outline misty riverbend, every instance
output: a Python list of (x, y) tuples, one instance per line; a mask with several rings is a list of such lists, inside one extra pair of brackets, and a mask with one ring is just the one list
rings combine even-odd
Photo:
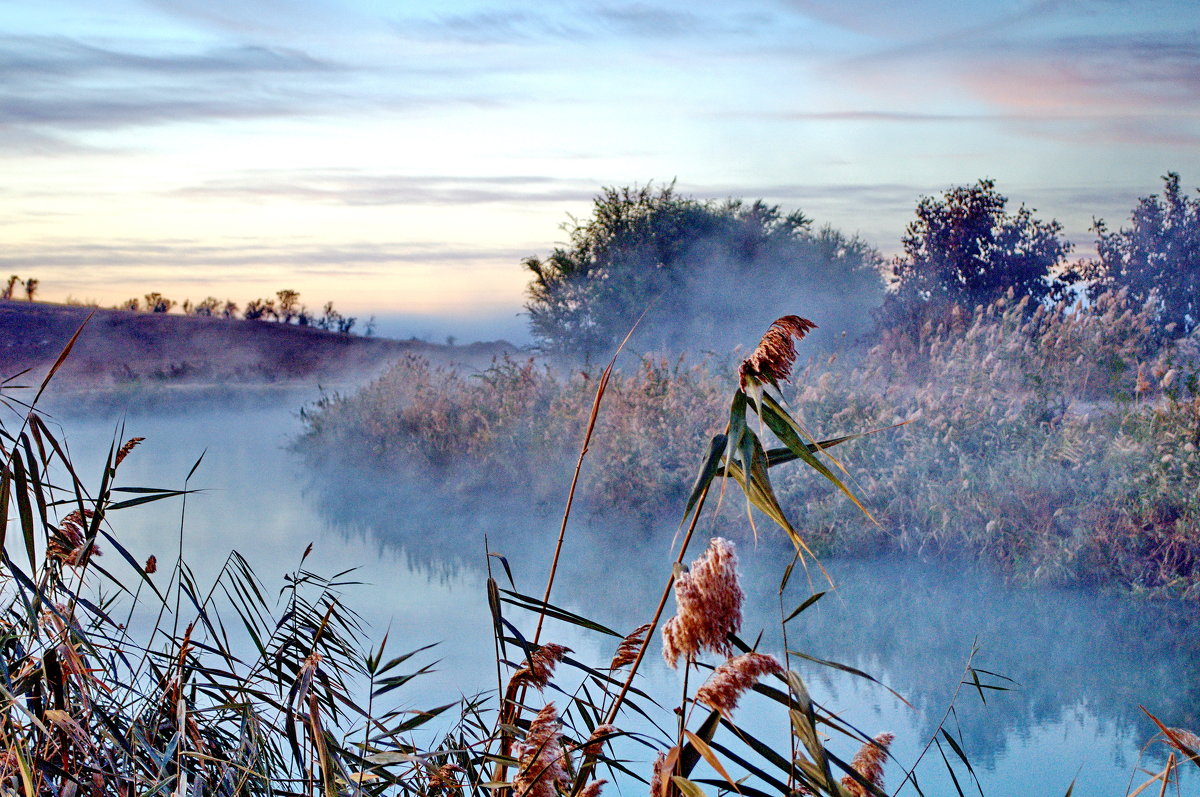
[[(895, 560), (836, 560), (825, 562), (837, 587), (790, 626), (791, 647), (867, 671), (904, 696), (911, 708), (873, 684), (815, 664), (801, 667), (817, 700), (869, 733), (895, 732), (894, 757), (912, 762), (939, 721), (974, 643), (982, 649), (974, 664), (1012, 678), (1011, 691), (959, 697), (956, 720), (986, 795), (1063, 794), (1074, 777), (1076, 795), (1115, 794), (1146, 777), (1134, 771), (1153, 727), (1137, 707), (1144, 704), (1171, 727), (1200, 727), (1200, 643), (1192, 607), (1056, 589), (1013, 589), (967, 565)], [(403, 703), (423, 708), (494, 687), (490, 620), (485, 597), (485, 545), (505, 555), (520, 589), (533, 593), (541, 589), (558, 520), (556, 506), (537, 511), (501, 505), (489, 516), (457, 514), (452, 506), (422, 503), (401, 484), (335, 471), (309, 471), (285, 447), (301, 430), (294, 408), (314, 397), (298, 394), (263, 405), (169, 407), (151, 413), (106, 411), (61, 420), (81, 476), (97, 472), (118, 425), (147, 441), (122, 465), (121, 482), (128, 486), (178, 487), (203, 452), (184, 519), (184, 555), (204, 584), (234, 547), (247, 556), (267, 584), (295, 566), (308, 543), (315, 545), (309, 569), (330, 573), (354, 566), (348, 598), (380, 636), (386, 628), (405, 650), (436, 641), (437, 670), (404, 686)], [(646, 620), (668, 567), (672, 529), (633, 533), (591, 517), (572, 526), (554, 601), (624, 633)], [(744, 638), (764, 628), (763, 650), (778, 650), (778, 577), (787, 559), (780, 547), (739, 540), (742, 579), (748, 596)], [(110, 520), (135, 556), (174, 557), (181, 505), (162, 503), (118, 512)], [(607, 661), (611, 641), (553, 622), (545, 638), (570, 646), (580, 661)], [(738, 719), (764, 738), (787, 738), (776, 707), (750, 701)], [(670, 705), (679, 691), (678, 675), (660, 662), (656, 645), (644, 688)], [(931, 795), (953, 791), (940, 762), (928, 759), (919, 771), (921, 788)], [(790, 608), (808, 595), (810, 585), (795, 577), (782, 604)], [(1140, 763), (1160, 766), (1165, 754), (1154, 750)], [(822, 576), (813, 570), (811, 588), (826, 589)], [(887, 783), (898, 784), (897, 766), (889, 764)]]

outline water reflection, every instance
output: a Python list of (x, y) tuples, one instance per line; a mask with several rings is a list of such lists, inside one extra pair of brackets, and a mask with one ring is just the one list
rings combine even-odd
[[(871, 672), (907, 698), (911, 709), (879, 688), (825, 668), (803, 667), (817, 698), (872, 733), (893, 730), (899, 760), (913, 761), (941, 718), (975, 639), (983, 649), (975, 665), (1004, 674), (1018, 683), (1012, 691), (990, 695), (985, 707), (973, 693), (960, 696), (955, 720), (989, 795), (1063, 792), (1078, 773), (1077, 794), (1121, 794), (1152, 726), (1137, 706), (1145, 705), (1169, 725), (1200, 728), (1200, 653), (1193, 606), (1145, 603), (1074, 590), (1012, 589), (969, 566), (886, 560), (825, 562), (837, 588), (789, 625), (792, 647)], [(397, 649), (442, 641), (443, 666), (404, 695), (409, 705), (430, 705), (495, 685), (484, 587), (485, 545), (506, 555), (521, 590), (540, 594), (558, 525), (559, 505), (523, 506), (517, 493), (448, 502), (429, 489), (414, 490), (401, 479), (343, 469), (308, 469), (284, 448), (300, 429), (294, 413), (304, 396), (236, 409), (188, 407), (125, 414), (126, 434), (148, 438), (120, 470), (124, 485), (178, 487), (202, 451), (205, 459), (191, 484), (206, 490), (188, 500), (184, 553), (202, 579), (216, 572), (230, 547), (243, 551), (268, 583), (293, 565), (308, 542), (317, 544), (311, 566), (329, 572), (360, 564), (364, 586), (348, 596), (380, 633), (389, 625)], [(646, 620), (669, 570), (673, 528), (648, 528), (584, 511), (570, 527), (554, 601), (625, 633)], [(748, 605), (745, 637), (765, 629), (763, 648), (780, 651), (778, 581), (789, 552), (765, 536), (761, 542), (741, 541), (740, 552)], [(182, 507), (176, 502), (131, 510), (114, 517), (120, 535), (138, 558), (154, 553), (164, 562), (176, 544)], [(81, 474), (97, 473), (121, 413), (112, 411), (63, 420)], [(552, 624), (549, 637), (573, 647), (581, 661), (602, 661), (611, 655), (612, 640)], [(678, 691), (677, 676), (656, 660), (647, 672), (649, 690), (665, 696)], [(781, 603), (788, 612), (810, 592), (803, 576), (797, 574)], [(954, 791), (935, 766), (921, 784), (930, 795)], [(762, 713), (763, 734), (782, 733), (775, 714)], [(814, 588), (826, 589), (822, 575), (810, 573)], [(748, 722), (760, 722), (751, 703)]]

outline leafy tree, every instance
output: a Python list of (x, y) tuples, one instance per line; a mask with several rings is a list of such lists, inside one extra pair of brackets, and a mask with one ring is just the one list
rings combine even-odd
[(25, 283), (25, 290), (27, 301), (33, 301), (39, 286), (39, 280), (35, 278), (28, 278)]
[(16, 286), (22, 280), (16, 275), (11, 275), (2, 291), (0, 291), (0, 299), (4, 299), (9, 300), (13, 299)]
[(273, 317), (278, 317), (274, 304), (274, 300), (270, 299), (255, 299), (246, 303), (243, 313), (244, 320), (260, 320)]
[(144, 295), (147, 311), (154, 313), (167, 313), (176, 305), (175, 301), (167, 298), (158, 292), (154, 292)]
[(1036, 302), (1063, 295), (1070, 281), (1061, 268), (1072, 245), (1060, 237), (1063, 228), (1057, 221), (1043, 222), (1035, 218), (1031, 210), (1022, 205), (1014, 215), (1006, 212), (1007, 199), (996, 191), (994, 181), (982, 178), (976, 185), (951, 188), (940, 197), (923, 196), (916, 207), (916, 218), (908, 227), (902, 241), (904, 254), (891, 262), (895, 288), (894, 299), (907, 313), (926, 303), (946, 300), (971, 306), (988, 303), (1012, 290), (1018, 298), (1028, 296)]
[(1200, 326), (1200, 201), (1181, 193), (1179, 174), (1172, 172), (1165, 176), (1163, 196), (1153, 195), (1141, 198), (1131, 215), (1131, 227), (1110, 231), (1102, 219), (1092, 226), (1097, 235), (1098, 260), (1083, 266), (1080, 273), (1094, 281), (1090, 290), (1094, 295), (1114, 289), (1127, 291), (1129, 298), (1139, 303), (1152, 302), (1162, 333), (1176, 336), (1188, 334)]
[(276, 307), (278, 320), (284, 323), (289, 323), (296, 318), (300, 310), (299, 300), (300, 296), (299, 292), (289, 289), (285, 289), (277, 292), (276, 296), (278, 300)]
[(565, 224), (570, 241), (544, 258), (530, 257), (522, 262), (532, 275), (525, 306), (534, 338), (542, 349), (592, 357), (612, 350), (649, 306), (638, 332), (639, 347), (677, 351), (704, 346), (724, 346), (756, 339), (765, 325), (778, 316), (799, 312), (817, 319), (827, 333), (863, 330), (861, 322), (882, 297), (881, 259), (874, 249), (856, 237), (847, 237), (827, 227), (814, 231), (811, 219), (799, 212), (786, 213), (761, 201), (704, 201), (677, 195), (672, 186), (607, 188), (595, 198), (591, 218)]

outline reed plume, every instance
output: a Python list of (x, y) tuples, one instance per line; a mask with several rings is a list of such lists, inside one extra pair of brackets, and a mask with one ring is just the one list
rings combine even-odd
[(601, 794), (602, 786), (608, 782), (604, 779), (598, 779), (583, 787), (578, 793), (577, 797), (597, 797)]
[(552, 643), (548, 643), (541, 646), (528, 657), (526, 665), (514, 672), (510, 680), (510, 686), (525, 684), (532, 686), (540, 691), (548, 684), (556, 666), (571, 649), (564, 646)]
[(664, 753), (659, 752), (653, 765), (649, 793), (650, 797), (663, 797), (671, 773), (668, 764), (668, 758)]
[(747, 387), (750, 382), (777, 384), (790, 378), (791, 370), (797, 355), (794, 341), (802, 340), (808, 332), (816, 327), (815, 323), (795, 315), (788, 315), (779, 318), (773, 322), (752, 354), (742, 362), (739, 369), (740, 381), (743, 388)]
[(564, 766), (565, 755), (561, 743), (560, 725), (554, 703), (548, 703), (532, 720), (524, 742), (518, 746), (518, 773), (513, 783), (515, 797), (556, 797), (559, 788), (565, 789), (571, 781)]
[(157, 559), (155, 555), (150, 555), (146, 561), (144, 567), (144, 572), (148, 575), (154, 574), (157, 570)]
[[(59, 527), (48, 542), (47, 557), (60, 563), (75, 566), (82, 565), (86, 548), (86, 525), (93, 515), (92, 510), (84, 510), (82, 514), (76, 509), (64, 517)], [(103, 553), (94, 543), (89, 551), (91, 556), (99, 556)]]
[(650, 632), (653, 624), (647, 623), (640, 626), (622, 640), (610, 664), (609, 669), (614, 670), (631, 663), (635, 661), (641, 648), (644, 643), (646, 634)]
[(143, 442), (145, 438), (141, 437), (133, 437), (128, 440), (116, 453), (113, 465), (114, 471), (136, 446)]
[[(881, 790), (883, 789), (883, 764), (886, 759), (888, 750), (894, 738), (893, 733), (882, 733), (864, 744), (856, 754), (851, 762), (851, 766), (863, 779)], [(841, 778), (841, 783), (851, 797), (870, 797), (870, 792), (861, 784), (848, 775)]]
[(617, 732), (617, 728), (611, 724), (606, 723), (597, 726), (591, 733), (582, 748), (583, 753), (588, 756), (596, 756), (600, 754), (602, 750), (603, 742)]
[(431, 788), (460, 789), (462, 785), (459, 780), (459, 776), (465, 774), (465, 770), (457, 764), (447, 763), (437, 768), (430, 773), (428, 783)]
[(732, 713), (741, 697), (746, 691), (754, 686), (762, 676), (770, 674), (782, 674), (784, 669), (772, 655), (754, 652), (750, 652), (730, 659), (718, 666), (696, 693), (695, 700), (708, 706), (727, 716)]
[(704, 648), (727, 657), (733, 655), (727, 634), (734, 633), (740, 628), (744, 595), (738, 580), (736, 555), (733, 544), (724, 538), (717, 537), (712, 539), (704, 553), (694, 561), (689, 570), (679, 575), (674, 584), (677, 612), (663, 627), (663, 655), (669, 665), (676, 668), (678, 657), (693, 658)]

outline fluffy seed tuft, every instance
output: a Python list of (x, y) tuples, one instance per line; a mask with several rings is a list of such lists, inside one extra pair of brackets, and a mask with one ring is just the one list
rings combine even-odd
[(795, 315), (787, 315), (775, 320), (763, 336), (754, 352), (742, 363), (739, 369), (741, 385), (745, 389), (751, 380), (761, 383), (777, 384), (788, 379), (797, 354), (794, 341), (802, 340), (807, 333), (817, 327), (813, 322)]
[[(883, 786), (883, 764), (886, 759), (888, 750), (894, 738), (893, 733), (883, 733), (863, 745), (853, 758), (851, 766), (863, 779), (882, 790)], [(848, 775), (842, 778), (841, 783), (852, 797), (870, 797), (870, 792)]]
[(740, 628), (744, 595), (737, 576), (737, 559), (733, 543), (717, 536), (711, 540), (707, 549), (690, 567), (675, 580), (674, 589), (677, 607), (676, 615), (668, 620), (663, 627), (663, 655), (669, 665), (676, 668), (679, 657), (694, 658), (703, 648), (728, 657), (733, 654), (727, 636)]
[(783, 667), (772, 655), (754, 652), (750, 652), (739, 656), (731, 658), (716, 668), (712, 674), (697, 691), (695, 699), (727, 716), (735, 709), (742, 695), (756, 684), (762, 676), (770, 674), (783, 674)]
[(560, 725), (554, 703), (548, 703), (532, 720), (524, 742), (519, 745), (517, 752), (519, 771), (513, 783), (514, 797), (557, 797), (558, 788), (566, 789), (570, 780), (564, 765), (564, 753), (561, 743)]

